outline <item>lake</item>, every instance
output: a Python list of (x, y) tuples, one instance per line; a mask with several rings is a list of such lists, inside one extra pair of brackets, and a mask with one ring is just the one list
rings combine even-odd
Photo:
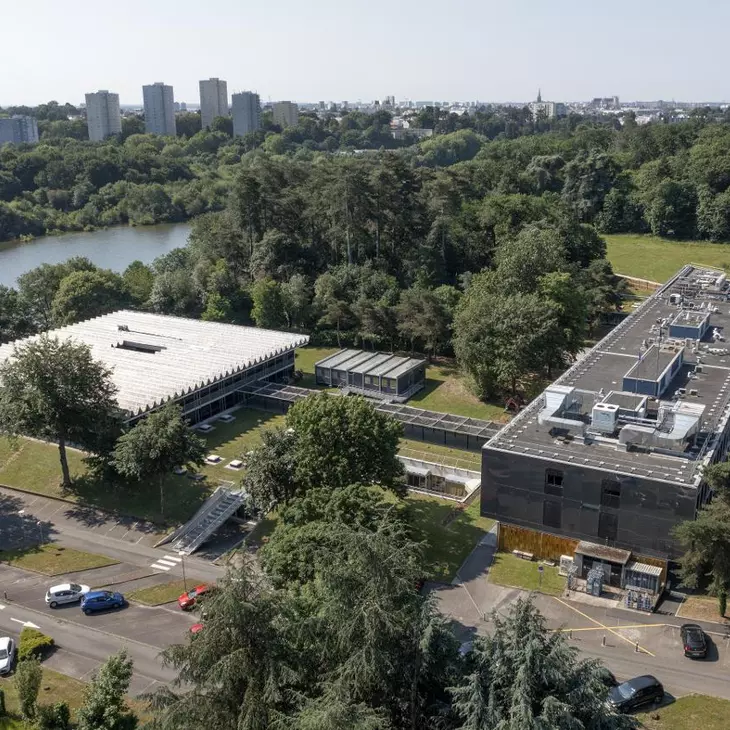
[(141, 227), (121, 226), (97, 231), (40, 237), (27, 243), (15, 242), (0, 243), (0, 285), (15, 286), (18, 276), (43, 263), (56, 264), (75, 256), (85, 256), (98, 266), (121, 272), (134, 260), (150, 263), (159, 256), (173, 249), (186, 246), (191, 225), (185, 223)]

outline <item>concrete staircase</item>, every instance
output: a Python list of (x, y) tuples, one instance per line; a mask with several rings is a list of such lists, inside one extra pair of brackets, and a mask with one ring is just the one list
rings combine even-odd
[(245, 502), (245, 492), (231, 490), (225, 487), (219, 486), (215, 491), (188, 522), (170, 535), (166, 542), (172, 542), (172, 549), (189, 555), (195, 551), (229, 519)]

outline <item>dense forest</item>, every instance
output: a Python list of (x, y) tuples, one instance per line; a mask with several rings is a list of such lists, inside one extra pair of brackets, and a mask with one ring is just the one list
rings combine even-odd
[(340, 119), (306, 120), (296, 129), (233, 140), (222, 128), (169, 139), (135, 133), (97, 145), (67, 138), (0, 151), (0, 238), (117, 223), (139, 224), (194, 218), (190, 245), (146, 266), (137, 262), (121, 275), (99, 270), (83, 259), (37, 269), (22, 277), (16, 290), (0, 289), (0, 339), (5, 340), (49, 326), (67, 323), (121, 306), (137, 306), (163, 313), (311, 332), (314, 342), (456, 354), (480, 396), (516, 391), (528, 373), (549, 374), (572, 359), (603, 315), (620, 307), (624, 289), (606, 260), (601, 232), (646, 231), (669, 237), (701, 237), (721, 241), (730, 237), (730, 125), (715, 115), (699, 113), (685, 123), (638, 126), (629, 115), (621, 125), (571, 117), (556, 122), (532, 121), (523, 110), (496, 110), (458, 117), (426, 109), (418, 123), (444, 126), (444, 133), (403, 149), (321, 152), (319, 133), (337, 124), (340, 145), (351, 130), (383, 129), (387, 115), (350, 114)]

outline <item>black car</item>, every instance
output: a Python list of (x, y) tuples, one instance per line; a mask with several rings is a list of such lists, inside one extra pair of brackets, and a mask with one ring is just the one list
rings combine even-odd
[(662, 702), (664, 695), (663, 685), (654, 677), (650, 675), (644, 675), (629, 680), (610, 689), (608, 699), (613, 708), (618, 712), (624, 713), (648, 704)]
[(680, 633), (685, 656), (693, 658), (704, 658), (707, 654), (707, 642), (706, 637), (701, 627), (696, 624), (685, 624), (680, 627)]

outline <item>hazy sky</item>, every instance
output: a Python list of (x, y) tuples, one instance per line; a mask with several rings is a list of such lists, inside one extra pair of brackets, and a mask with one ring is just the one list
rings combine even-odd
[(730, 2), (723, 0), (359, 0), (125, 0), (116, 3), (97, 0), (0, 0), (0, 104), (21, 103), (34, 104), (53, 99), (78, 103), (89, 90), (108, 89), (119, 93), (122, 105), (142, 102), (141, 85), (159, 80), (173, 85), (176, 100), (198, 103), (198, 79), (217, 76), (228, 81), (228, 91), (256, 89), (263, 99), (290, 99), (297, 101), (379, 99), (391, 93), (401, 100), (531, 100), (540, 86), (547, 100), (577, 100), (617, 94), (623, 99), (730, 100), (730, 84), (727, 34), (730, 23)]

